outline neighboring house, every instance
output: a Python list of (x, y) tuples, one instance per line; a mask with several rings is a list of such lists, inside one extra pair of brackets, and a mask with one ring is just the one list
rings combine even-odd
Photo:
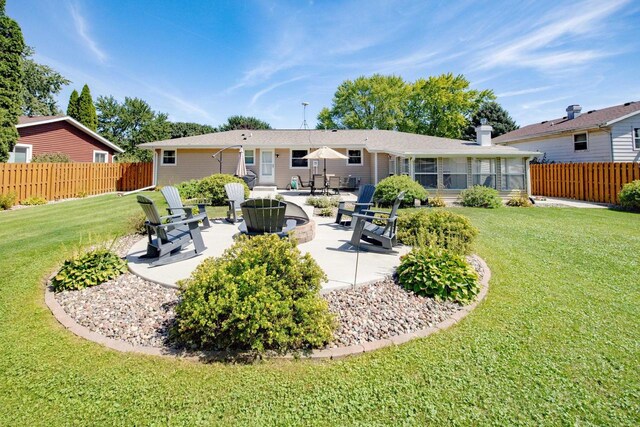
[(115, 154), (125, 152), (121, 148), (86, 127), (69, 116), (43, 116), (33, 117), (21, 116), (16, 127), (19, 134), (19, 138), (13, 150), (9, 155), (9, 163), (29, 163), (34, 155), (59, 152), (67, 154), (73, 162), (111, 163)]
[(571, 105), (566, 109), (567, 116), (526, 126), (498, 137), (494, 140), (496, 144), (503, 144), (527, 150), (536, 150), (546, 153), (546, 160), (560, 162), (640, 162), (640, 102), (629, 102), (624, 104), (583, 113), (580, 105)]
[(302, 159), (308, 153), (322, 146), (328, 146), (348, 156), (347, 160), (327, 160), (327, 172), (343, 177), (350, 176), (360, 178), (360, 184), (375, 183), (386, 177), (396, 174), (410, 175), (434, 194), (438, 193), (444, 197), (456, 197), (461, 190), (476, 184), (481, 184), (496, 188), (506, 197), (513, 191), (529, 191), (528, 161), (541, 153), (533, 151), (524, 151), (513, 147), (497, 146), (491, 143), (491, 126), (478, 126), (479, 143), (384, 130), (237, 130), (141, 144), (140, 147), (154, 150), (154, 184), (169, 185), (192, 179), (198, 179), (219, 172), (219, 164), (212, 156), (221, 149), (228, 147), (222, 154), (222, 173), (233, 174), (237, 165), (240, 145), (245, 151), (246, 166), (258, 176), (258, 184), (285, 188), (297, 174), (306, 182), (315, 173), (322, 173), (322, 160), (318, 161)]

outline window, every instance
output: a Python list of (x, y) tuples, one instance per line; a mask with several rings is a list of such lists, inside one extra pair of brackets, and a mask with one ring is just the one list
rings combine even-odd
[(636, 128), (633, 130), (633, 134), (634, 148), (636, 150), (640, 150), (640, 128)]
[(347, 164), (350, 165), (362, 165), (362, 150), (358, 149), (350, 150), (352, 149), (348, 150), (347, 151), (348, 158), (347, 160)]
[(397, 166), (396, 157), (394, 156), (390, 156), (389, 161), (389, 175), (396, 175), (397, 173)]
[(15, 144), (13, 151), (9, 153), (8, 163), (30, 163), (32, 158), (32, 146), (28, 144), (21, 144), (17, 143), (19, 144)]
[(244, 150), (245, 156), (245, 165), (247, 165), (251, 166), (255, 165), (255, 150), (253, 149), (246, 149)]
[(416, 158), (414, 164), (414, 168), (415, 180), (419, 182), (423, 187), (428, 188), (437, 188), (437, 160), (434, 158)]
[(502, 182), (501, 184), (502, 190), (525, 190), (525, 163), (523, 158), (505, 158), (501, 160), (501, 168)]
[(586, 133), (583, 133), (579, 134), (575, 134), (573, 135), (574, 141), (574, 151), (583, 151), (587, 150), (587, 143), (588, 139)]
[(104, 151), (98, 151), (94, 150), (93, 153), (93, 162), (96, 163), (108, 163), (108, 153)]
[(473, 171), (473, 185), (480, 185), (493, 188), (496, 188), (496, 159), (474, 159), (473, 164), (472, 173)]
[(447, 189), (467, 189), (467, 158), (443, 158), (443, 186)]
[(402, 175), (409, 175), (410, 171), (409, 170), (409, 159), (407, 158), (400, 158), (399, 161), (399, 165), (400, 169), (399, 173)]
[(162, 153), (162, 165), (176, 165), (177, 161), (177, 157), (176, 152), (175, 150), (163, 150)]
[(302, 158), (308, 154), (308, 150), (291, 150), (291, 168), (308, 168), (308, 160)]

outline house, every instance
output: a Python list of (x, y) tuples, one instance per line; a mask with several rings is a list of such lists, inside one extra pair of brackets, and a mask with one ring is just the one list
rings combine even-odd
[(121, 148), (106, 139), (69, 116), (39, 116), (33, 117), (21, 116), (16, 127), (19, 134), (19, 138), (13, 150), (9, 155), (9, 163), (29, 163), (34, 155), (59, 152), (67, 154), (73, 162), (111, 163), (115, 154), (125, 152)]
[[(347, 160), (327, 160), (327, 172), (344, 177), (358, 177), (361, 184), (376, 183), (388, 176), (398, 174), (410, 175), (433, 194), (438, 193), (443, 197), (456, 197), (461, 190), (476, 184), (486, 185), (498, 189), (505, 198), (515, 191), (529, 191), (528, 161), (541, 153), (534, 151), (525, 151), (515, 147), (497, 146), (491, 142), (491, 126), (484, 125), (477, 128), (478, 140), (473, 142), (384, 130), (236, 130), (147, 143), (139, 146), (154, 151), (154, 184), (169, 185), (192, 179), (198, 179), (219, 172), (233, 174), (236, 169), (240, 146), (244, 149), (246, 166), (258, 176), (258, 184), (286, 188), (293, 176), (300, 176), (306, 181), (315, 173), (322, 173), (323, 165), (318, 161), (303, 159), (308, 153), (322, 146), (327, 146), (348, 156)], [(222, 158), (222, 163), (211, 157), (224, 147), (230, 147), (219, 154)]]
[(535, 150), (545, 153), (547, 160), (558, 162), (640, 162), (640, 102), (628, 102), (623, 104), (597, 110), (591, 110), (583, 113), (581, 105), (571, 105), (566, 109), (567, 115), (561, 118), (544, 121), (526, 126), (495, 138), (495, 143), (527, 150)]

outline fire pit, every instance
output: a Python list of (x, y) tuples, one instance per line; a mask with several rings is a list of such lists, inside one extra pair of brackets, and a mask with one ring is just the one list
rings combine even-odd
[(296, 226), (294, 230), (291, 234), (296, 238), (299, 244), (305, 243), (311, 241), (315, 236), (315, 222), (309, 218), (305, 211), (298, 205), (292, 202), (286, 201), (287, 206), (285, 212), (285, 218), (290, 219), (294, 219), (296, 222)]

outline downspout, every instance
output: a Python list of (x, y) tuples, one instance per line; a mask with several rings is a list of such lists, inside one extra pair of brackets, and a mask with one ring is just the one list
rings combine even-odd
[(530, 164), (530, 161), (534, 159), (536, 157), (528, 157), (526, 160), (526, 169), (525, 167), (526, 179), (527, 193), (529, 197), (532, 197), (531, 186)]
[(157, 186), (158, 165), (158, 153), (156, 149), (154, 149), (153, 162), (153, 173), (152, 184), (154, 187)]
[(377, 185), (378, 181), (378, 154), (376, 151), (374, 154), (374, 184)]

